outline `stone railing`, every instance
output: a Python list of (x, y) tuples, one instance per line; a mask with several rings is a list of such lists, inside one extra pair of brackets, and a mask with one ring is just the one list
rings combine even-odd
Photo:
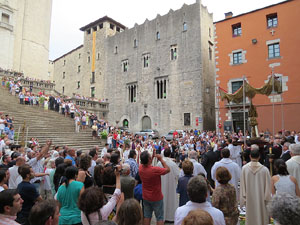
[(90, 100), (80, 99), (73, 97), (74, 98), (69, 98), (65, 99), (65, 101), (69, 101), (73, 103), (77, 106), (79, 107), (79, 109), (88, 111), (88, 112), (96, 114), (99, 117), (97, 118), (106, 119), (107, 117), (107, 115), (109, 111), (109, 103)]
[(55, 85), (54, 83), (46, 82), (41, 81), (29, 80), (22, 78), (20, 80), (23, 87), (27, 87), (28, 88), (32, 87), (33, 92), (45, 91), (46, 94), (52, 94), (54, 91)]
[(22, 77), (23, 75), (23, 73), (12, 71), (11, 71), (0, 69), (0, 77), (7, 77), (11, 78), (18, 77)]

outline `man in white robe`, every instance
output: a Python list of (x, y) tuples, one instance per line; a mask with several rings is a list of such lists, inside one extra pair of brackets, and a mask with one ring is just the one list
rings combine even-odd
[(266, 167), (259, 163), (259, 150), (255, 149), (256, 150), (251, 150), (250, 157), (251, 161), (242, 168), (240, 188), (240, 203), (241, 207), (246, 206), (246, 225), (265, 225), (269, 224), (269, 218), (267, 210), (267, 204), (271, 199), (271, 179), (269, 171)]
[[(164, 220), (167, 221), (173, 222), (174, 218), (175, 212), (178, 206), (178, 198), (176, 193), (176, 189), (180, 170), (176, 163), (170, 158), (171, 154), (171, 150), (169, 148), (165, 148), (164, 151), (164, 159), (166, 163), (170, 169), (170, 173), (169, 173), (165, 175), (161, 176), (161, 181), (164, 205)], [(158, 165), (159, 167), (163, 167), (161, 163), (159, 161)]]
[(237, 199), (239, 199), (238, 182), (240, 181), (241, 169), (239, 165), (231, 160), (229, 157), (230, 157), (230, 152), (228, 148), (224, 148), (221, 152), (222, 158), (221, 160), (215, 163), (211, 170), (211, 174), (212, 178), (215, 182), (215, 184), (216, 188), (219, 184), (216, 178), (216, 172), (217, 168), (222, 167), (220, 166), (227, 168), (230, 173), (232, 177), (230, 181), (228, 182), (231, 184), (235, 187), (237, 196)]
[(291, 154), (292, 157), (286, 162), (287, 168), (288, 171), (290, 175), (295, 177), (298, 183), (299, 186), (300, 184), (300, 144), (291, 144), (289, 147)]
[[(203, 166), (197, 161), (198, 155), (196, 151), (193, 150), (189, 152), (189, 158), (190, 160), (193, 164), (194, 168), (193, 172), (193, 176), (196, 176), (200, 174), (198, 173), (202, 173), (206, 176), (204, 177), (207, 177), (207, 173)], [(179, 176), (182, 177), (184, 176), (184, 173), (182, 169)]]
[(233, 145), (232, 142), (237, 140), (234, 140), (228, 139), (228, 148), (230, 151), (230, 158), (233, 162), (237, 163), (240, 167), (242, 167), (241, 152), (241, 146), (237, 145)]

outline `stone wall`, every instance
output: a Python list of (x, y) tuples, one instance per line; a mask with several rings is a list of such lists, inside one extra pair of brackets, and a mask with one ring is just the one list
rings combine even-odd
[[(130, 131), (137, 131), (143, 128), (143, 120), (150, 119), (150, 128), (159, 130), (162, 135), (172, 129), (214, 129), (214, 86), (215, 74), (213, 28), (212, 15), (208, 13), (207, 9), (201, 5), (199, 0), (195, 3), (191, 5), (183, 5), (181, 9), (175, 11), (170, 10), (168, 14), (162, 16), (158, 15), (153, 21), (147, 20), (142, 24), (120, 32), (110, 28), (111, 21), (104, 22), (102, 29), (88, 31), (84, 30), (84, 42), (82, 47), (75, 49), (54, 61), (54, 78), (57, 90), (62, 93), (62, 87), (66, 87), (64, 94), (70, 96), (75, 93), (91, 97), (91, 88), (95, 87), (95, 97), (101, 99), (108, 99), (109, 107), (108, 119), (111, 124), (122, 126), (123, 121), (128, 120)], [(166, 90), (159, 98), (157, 82), (162, 82)], [(95, 59), (95, 83), (90, 82), (92, 77), (92, 65), (93, 55)], [(190, 125), (184, 125), (184, 113), (190, 113)], [(130, 99), (129, 91), (133, 87), (137, 88), (134, 98)], [(82, 86), (77, 90), (75, 83), (79, 79)], [(171, 57), (171, 53), (176, 47), (176, 59)], [(148, 57), (148, 66), (144, 67), (144, 56)], [(96, 39), (95, 44), (95, 54), (93, 54), (93, 35)], [(128, 64), (127, 71), (124, 72), (124, 61)], [(81, 67), (81, 72), (76, 74), (79, 63)], [(211, 59), (209, 55), (209, 47), (211, 51)], [(64, 71), (65, 78), (61, 79)], [(81, 59), (77, 58), (81, 53)]]

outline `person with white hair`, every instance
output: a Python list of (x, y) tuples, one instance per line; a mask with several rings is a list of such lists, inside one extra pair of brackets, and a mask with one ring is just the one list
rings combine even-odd
[(295, 177), (299, 185), (300, 183), (300, 144), (291, 144), (289, 147), (291, 154), (292, 157), (286, 162), (287, 168), (288, 171), (291, 176)]
[(270, 216), (274, 219), (275, 225), (298, 225), (300, 220), (300, 198), (294, 196), (287, 193), (278, 193), (273, 197), (271, 201), (268, 205), (268, 210), (270, 214)]
[[(206, 177), (207, 175), (207, 173), (203, 166), (197, 161), (198, 155), (196, 151), (193, 150), (189, 152), (189, 159), (193, 164), (194, 168), (193, 172), (193, 176), (196, 176), (200, 174), (198, 173), (203, 173)], [(181, 169), (179, 177), (183, 177), (184, 175), (183, 169), (182, 171)]]
[(131, 198), (135, 197), (134, 196), (135, 179), (132, 177), (130, 175), (131, 169), (130, 171), (130, 166), (128, 163), (124, 163), (122, 166), (122, 172), (120, 177), (121, 185), (121, 191), (122, 193), (123, 191), (125, 200)]
[(291, 144), (290, 142), (285, 142), (283, 146), (283, 150), (281, 155), (280, 158), (281, 159), (285, 161), (285, 162), (289, 160), (291, 157), (289, 147)]

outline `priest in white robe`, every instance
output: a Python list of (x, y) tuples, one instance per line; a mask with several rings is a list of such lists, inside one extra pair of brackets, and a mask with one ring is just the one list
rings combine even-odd
[(230, 151), (230, 158), (233, 162), (237, 163), (240, 167), (242, 167), (241, 152), (241, 146), (239, 145), (234, 145), (232, 144), (232, 140), (230, 139), (229, 138), (228, 143), (229, 143), (228, 148)]
[(266, 167), (259, 163), (259, 151), (256, 149), (251, 151), (250, 156), (251, 161), (242, 168), (240, 188), (240, 203), (241, 207), (246, 206), (246, 225), (265, 225), (269, 224), (269, 216), (267, 210), (267, 205), (271, 198), (271, 179), (269, 171)]
[[(178, 180), (180, 170), (176, 163), (170, 158), (171, 154), (171, 152), (169, 148), (165, 148), (163, 153), (164, 155), (164, 159), (166, 163), (169, 167), (171, 172), (167, 174), (162, 176), (161, 177), (162, 192), (164, 197), (163, 199), (164, 203), (164, 217), (165, 221), (169, 221), (173, 223), (174, 219), (175, 212), (178, 206), (178, 199), (176, 191)], [(162, 168), (162, 165), (159, 161), (158, 166)]]
[(224, 148), (221, 152), (222, 158), (221, 160), (215, 163), (211, 170), (211, 176), (214, 181), (215, 181), (215, 185), (216, 187), (220, 185), (219, 184), (216, 178), (216, 172), (217, 168), (222, 167), (220, 166), (227, 168), (230, 173), (232, 177), (230, 181), (228, 182), (231, 184), (235, 187), (237, 196), (237, 199), (239, 199), (239, 195), (238, 184), (240, 180), (241, 173), (241, 169), (239, 165), (231, 160), (229, 157), (230, 157), (230, 152), (228, 148)]
[(300, 144), (291, 144), (289, 147), (291, 154), (292, 157), (286, 162), (287, 168), (288, 171), (290, 175), (295, 177), (298, 183), (299, 186), (300, 184)]

